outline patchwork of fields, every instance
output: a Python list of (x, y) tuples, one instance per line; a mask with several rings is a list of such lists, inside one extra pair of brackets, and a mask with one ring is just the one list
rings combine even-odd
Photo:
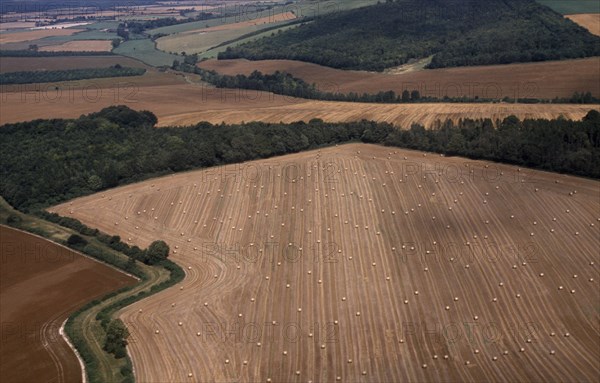
[(319, 118), (329, 122), (341, 122), (365, 119), (392, 123), (402, 128), (409, 128), (414, 122), (429, 127), (438, 120), (473, 118), (484, 118), (501, 119), (513, 115), (523, 118), (556, 118), (562, 115), (567, 118), (580, 119), (591, 109), (600, 110), (600, 105), (556, 104), (479, 104), (457, 103), (409, 104), (379, 104), (315, 101), (276, 95), (264, 92), (229, 89), (216, 89), (198, 81), (197, 76), (179, 76), (171, 73), (149, 72), (142, 76), (114, 79), (101, 79), (62, 83), (32, 84), (21, 86), (4, 86), (0, 94), (0, 124), (29, 120), (37, 118), (75, 118), (83, 114), (95, 112), (106, 106), (124, 104), (138, 110), (149, 110), (158, 116), (160, 126), (191, 125), (203, 121), (214, 123), (240, 123), (245, 121), (282, 122), (308, 121), (313, 118)]
[(310, 84), (314, 84), (323, 92), (344, 93), (374, 93), (391, 90), (399, 94), (404, 90), (419, 90), (422, 96), (442, 97), (475, 97), (499, 99), (504, 97), (515, 98), (536, 98), (551, 99), (557, 97), (570, 97), (576, 92), (589, 92), (600, 98), (600, 82), (597, 81), (600, 64), (600, 56), (594, 58), (548, 62), (425, 70), (409, 71), (392, 74), (341, 70), (304, 62), (288, 60), (269, 60), (251, 61), (242, 59), (228, 60), (208, 60), (198, 64), (202, 68), (228, 75), (244, 74), (248, 75), (255, 70), (265, 73), (272, 73), (278, 70), (288, 72)]
[[(186, 270), (183, 282), (117, 311), (130, 333), (127, 346), (138, 382), (593, 382), (600, 378), (600, 273), (600, 181), (488, 162), (373, 145), (354, 143), (273, 158), (170, 175), (85, 196), (48, 209), (145, 249), (154, 240), (165, 240), (171, 248), (169, 258)], [(293, 60), (214, 60), (227, 49), (304, 26), (309, 29), (330, 15), (381, 2), (376, 0), (230, 1), (222, 2), (191, 1), (81, 9), (50, 9), (35, 15), (18, 10), (0, 15), (0, 73), (113, 67), (145, 68), (144, 75), (21, 85), (0, 84), (0, 125), (40, 119), (75, 118), (115, 104), (153, 112), (170, 140), (181, 140), (168, 128), (204, 122), (234, 124), (254, 122), (288, 123), (320, 119), (326, 122), (378, 121), (406, 130), (416, 123), (432, 129), (445, 120), (484, 119), (581, 119), (592, 110), (600, 111), (600, 104), (508, 103), (507, 99), (566, 99), (585, 91), (600, 99), (600, 57), (577, 53), (577, 43), (595, 38), (553, 12), (538, 24), (538, 33), (553, 31), (552, 17), (572, 28), (561, 45), (551, 37), (538, 43), (535, 36), (509, 29), (475, 35), (460, 60), (490, 42), (486, 56), (521, 43), (532, 62), (426, 70), (424, 66), (436, 59), (427, 49), (400, 67), (386, 66), (383, 72), (344, 70)], [(1, 247), (0, 277), (2, 309), (1, 381), (82, 381), (80, 362), (58, 331), (69, 315), (87, 302), (135, 282), (131, 277), (45, 239), (0, 225)], [(421, 97), (493, 99), (495, 103), (361, 103), (308, 100), (259, 91), (215, 88), (196, 74), (175, 71), (173, 61), (193, 63), (199, 56), (198, 67), (231, 76), (286, 71), (325, 92), (367, 94), (418, 90)], [(378, 39), (404, 27), (423, 6), (423, 18), (413, 19), (424, 35), (451, 29), (446, 46), (453, 46), (464, 31), (454, 31), (447, 4), (422, 5), (411, 1), (393, 25), (384, 14), (334, 47), (332, 65), (360, 45), (353, 58), (372, 55)], [(597, 0), (536, 0), (600, 37), (600, 8)], [(329, 35), (312, 35), (314, 46), (300, 46), (300, 60), (327, 54), (318, 48), (367, 18), (361, 9), (354, 19)], [(101, 350), (104, 334), (94, 307), (80, 323), (93, 350)], [(103, 380), (132, 374), (102, 358)], [(382, 57), (412, 38), (408, 32), (373, 55)], [(597, 157), (598, 142), (591, 143), (568, 160)], [(169, 271), (143, 265), (157, 275), (156, 285), (167, 280)], [(380, 37), (358, 41), (384, 25), (390, 28)], [(171, 150), (165, 150), (165, 172), (172, 170)], [(81, 184), (97, 181), (86, 168)], [(460, 148), (462, 133), (446, 137)], [(244, 138), (233, 137), (231, 147), (245, 145)], [(52, 238), (66, 241), (70, 228)], [(582, 126), (594, 128), (593, 112)], [(144, 26), (144, 20), (171, 19)], [(424, 48), (416, 43), (405, 47), (409, 51)], [(78, 55), (59, 51), (108, 53)], [(567, 57), (589, 57), (556, 61), (539, 61)], [(530, 28), (536, 13), (522, 24)], [(481, 21), (492, 14), (482, 8)], [(141, 283), (132, 295), (149, 287)], [(59, 25), (43, 25), (58, 19)]]

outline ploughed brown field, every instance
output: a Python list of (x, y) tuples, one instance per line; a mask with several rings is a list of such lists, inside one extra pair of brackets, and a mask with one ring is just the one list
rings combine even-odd
[(564, 16), (587, 29), (593, 34), (600, 36), (600, 13), (596, 13), (594, 14), (578, 14)]
[(0, 285), (2, 340), (0, 344), (1, 366), (0, 381), (5, 382), (74, 382), (81, 381), (82, 375), (80, 365), (74, 353), (61, 336), (59, 330), (69, 314), (93, 299), (98, 298), (116, 289), (135, 283), (134, 279), (109, 267), (42, 238), (0, 225), (1, 248)]
[(441, 98), (445, 96), (456, 97), (505, 98), (535, 98), (552, 99), (556, 97), (570, 97), (576, 92), (592, 92), (596, 97), (600, 97), (600, 84), (598, 80), (598, 72), (600, 65), (600, 57), (549, 62), (467, 67), (413, 71), (408, 69), (405, 73), (393, 74), (340, 70), (299, 61), (285, 60), (271, 60), (251, 61), (242, 59), (230, 60), (210, 60), (199, 63), (200, 67), (228, 75), (249, 74), (255, 70), (265, 73), (272, 73), (278, 70), (287, 72), (317, 86), (322, 91), (338, 93), (374, 93), (392, 90), (399, 94), (406, 90), (419, 90), (421, 95)]
[(125, 104), (137, 110), (150, 110), (158, 116), (160, 126), (189, 125), (204, 121), (215, 123), (239, 123), (243, 121), (285, 122), (308, 121), (313, 118), (319, 118), (329, 122), (353, 121), (363, 119), (390, 122), (402, 128), (408, 128), (413, 123), (420, 123), (428, 127), (438, 120), (469, 118), (483, 118), (502, 119), (513, 114), (521, 118), (556, 118), (562, 115), (568, 118), (580, 119), (591, 109), (599, 109), (600, 105), (546, 104), (470, 104), (444, 103), (422, 104), (377, 104), (313, 101), (248, 90), (218, 89), (200, 82), (197, 75), (164, 73), (149, 69), (144, 76), (97, 79), (72, 82), (18, 85), (7, 85), (0, 88), (0, 124), (27, 121), (38, 118), (75, 118), (111, 105)]
[(155, 239), (165, 239), (173, 250), (169, 257), (186, 269), (186, 279), (180, 284), (126, 308), (121, 315), (132, 333), (129, 347), (138, 381), (219, 382), (322, 382), (481, 381), (592, 382), (600, 375), (599, 309), (600, 182), (502, 165), (364, 144), (351, 144), (275, 158), (168, 176), (80, 198), (50, 209), (145, 247)]

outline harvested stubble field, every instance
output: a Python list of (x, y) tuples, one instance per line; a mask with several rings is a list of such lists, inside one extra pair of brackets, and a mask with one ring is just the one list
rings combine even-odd
[(390, 74), (340, 70), (305, 62), (289, 60), (271, 60), (251, 61), (243, 59), (229, 60), (209, 60), (198, 64), (201, 68), (213, 70), (226, 75), (249, 74), (255, 70), (265, 73), (272, 73), (278, 70), (287, 72), (317, 86), (321, 91), (345, 93), (355, 92), (361, 94), (392, 90), (399, 94), (404, 90), (419, 90), (422, 96), (429, 96), (441, 98), (445, 96), (454, 97), (508, 98), (536, 98), (551, 99), (557, 97), (570, 97), (576, 92), (592, 92), (596, 97), (600, 97), (600, 84), (597, 79), (600, 66), (600, 57), (593, 58), (535, 63), (467, 67), (414, 71), (397, 74)]
[(0, 33), (0, 44), (13, 43), (17, 42), (30, 41), (41, 39), (46, 37), (57, 36), (69, 36), (75, 33), (84, 31), (83, 29), (65, 28), (60, 29), (52, 29), (36, 30), (21, 32)]
[(595, 381), (600, 373), (598, 261), (600, 218), (599, 182), (483, 162), (363, 144), (352, 144), (260, 161), (174, 175), (123, 187), (78, 199), (51, 209), (144, 247), (157, 238), (165, 239), (173, 249), (170, 257), (187, 270), (183, 283), (124, 309), (121, 316), (133, 334), (129, 347), (138, 381), (294, 382), (311, 381), (381, 382), (388, 381)]
[(596, 13), (594, 14), (582, 14), (568, 15), (564, 17), (566, 17), (585, 28), (595, 35), (600, 36), (600, 13)]
[(318, 118), (328, 122), (341, 122), (358, 121), (363, 119), (390, 123), (402, 128), (408, 128), (415, 123), (420, 124), (426, 127), (431, 127), (438, 121), (488, 118), (501, 120), (511, 115), (515, 115), (521, 119), (530, 118), (538, 118), (551, 119), (563, 116), (569, 119), (580, 120), (592, 109), (598, 110), (600, 105), (546, 104), (472, 104), (463, 103), (398, 104), (359, 103), (291, 100), (295, 102), (271, 107), (259, 107), (251, 108), (233, 107), (162, 116), (159, 120), (159, 126), (188, 125), (203, 121), (214, 123), (239, 123), (253, 121), (290, 123), (297, 121), (308, 121), (314, 118)]
[(54, 52), (61, 51), (74, 51), (78, 52), (97, 51), (103, 51), (110, 52), (112, 47), (111, 41), (107, 40), (78, 40), (76, 41), (71, 41), (60, 44), (54, 45), (50, 45), (44, 46), (39, 48), (40, 51), (50, 51)]
[(156, 40), (156, 45), (158, 49), (167, 52), (179, 52), (184, 51), (188, 53), (200, 53), (226, 42), (237, 39), (247, 34), (259, 31), (263, 29), (279, 25), (283, 25), (289, 21), (294, 20), (296, 16), (291, 12), (286, 12), (248, 20), (247, 18), (242, 17), (243, 21), (226, 24), (219, 24), (211, 27), (191, 30), (162, 37)]
[(521, 118), (555, 118), (562, 115), (572, 119), (581, 119), (591, 109), (600, 109), (600, 105), (548, 104), (454, 104), (450, 103), (418, 104), (379, 104), (312, 101), (247, 90), (216, 89), (197, 83), (197, 76), (189, 75), (182, 76), (149, 70), (145, 75), (128, 78), (90, 80), (66, 83), (31, 84), (23, 86), (5, 86), (0, 89), (0, 124), (27, 121), (38, 118), (74, 118), (111, 105), (125, 104), (136, 110), (150, 110), (158, 116), (160, 126), (189, 125), (204, 121), (215, 123), (239, 123), (245, 121), (283, 122), (308, 121), (314, 117), (330, 122), (354, 121), (364, 119), (389, 122), (401, 127), (409, 128), (412, 123), (420, 123), (429, 128), (436, 120), (475, 118), (502, 119), (513, 114)]
[(135, 283), (134, 279), (109, 267), (45, 239), (0, 225), (2, 260), (0, 264), (2, 340), (0, 344), (2, 363), (0, 378), (3, 382), (31, 382), (40, 381), (40, 376), (45, 381), (68, 382), (81, 381), (82, 375), (80, 365), (74, 353), (59, 334), (59, 330), (69, 314), (89, 301), (102, 296), (113, 290)]
[(54, 70), (80, 69), (89, 68), (101, 68), (113, 66), (117, 64), (129, 67), (136, 67), (151, 69), (137, 60), (115, 55), (108, 55), (106, 56), (75, 56), (53, 57), (0, 57), (0, 73), (14, 72), (19, 71)]

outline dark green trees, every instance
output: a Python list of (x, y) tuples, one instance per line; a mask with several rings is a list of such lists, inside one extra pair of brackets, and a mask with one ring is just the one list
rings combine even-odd
[(111, 321), (106, 330), (106, 338), (104, 348), (104, 350), (112, 354), (117, 358), (122, 358), (126, 356), (126, 351), (127, 339), (130, 334), (127, 328), (124, 324), (120, 319), (115, 319)]
[(407, 63), (410, 59), (420, 59), (433, 56), (429, 68), (498, 64), (552, 60), (586, 57), (600, 55), (599, 38), (557, 13), (533, 0), (397, 0), (352, 10), (338, 12), (318, 18), (293, 29), (231, 48), (219, 54), (219, 59), (246, 58), (251, 60), (268, 59), (291, 59), (310, 62), (336, 68), (377, 71)]
[(169, 253), (169, 247), (163, 240), (159, 240), (153, 242), (146, 251), (145, 259), (147, 264), (154, 265), (159, 263), (167, 258)]

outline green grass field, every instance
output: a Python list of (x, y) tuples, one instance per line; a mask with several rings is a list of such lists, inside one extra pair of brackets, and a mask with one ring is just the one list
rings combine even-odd
[(596, 0), (536, 0), (540, 3), (547, 6), (560, 13), (565, 15), (570, 14), (597, 13), (600, 13), (600, 1)]
[(181, 59), (181, 57), (157, 50), (155, 47), (154, 42), (148, 39), (143, 39), (139, 40), (131, 40), (124, 42), (112, 52), (125, 56), (137, 59), (151, 66), (171, 66), (175, 59)]

